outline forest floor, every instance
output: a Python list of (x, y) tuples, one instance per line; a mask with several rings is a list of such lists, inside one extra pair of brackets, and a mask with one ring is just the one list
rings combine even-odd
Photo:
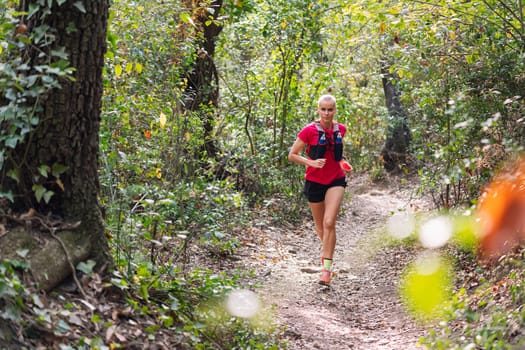
[(256, 279), (262, 286), (260, 293), (264, 305), (273, 307), (278, 324), (284, 329), (284, 336), (290, 349), (319, 349), (408, 350), (420, 348), (417, 344), (420, 337), (425, 336), (425, 327), (415, 322), (406, 312), (399, 297), (398, 290), (399, 277), (403, 270), (418, 254), (416, 247), (405, 245), (384, 245), (385, 223), (395, 211), (418, 211), (430, 209), (429, 203), (415, 195), (417, 185), (411, 179), (388, 179), (380, 184), (373, 184), (366, 174), (351, 174), (348, 178), (347, 192), (337, 227), (337, 241), (334, 259), (334, 275), (330, 288), (318, 284), (320, 269), (320, 247), (311, 218), (305, 219), (303, 225), (287, 229), (270, 227), (252, 228), (244, 239), (253, 241), (247, 246), (242, 263), (256, 271)]

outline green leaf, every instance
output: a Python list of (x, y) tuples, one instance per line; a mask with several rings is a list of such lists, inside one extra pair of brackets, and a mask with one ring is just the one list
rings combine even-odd
[(19, 176), (18, 169), (11, 169), (7, 171), (7, 176), (14, 180), (18, 183), (20, 182)]
[(49, 167), (46, 165), (42, 165), (38, 167), (38, 170), (39, 174), (46, 178), (48, 177), (49, 171)]
[(37, 201), (39, 201), (42, 199), (44, 192), (45, 194), (46, 189), (41, 185), (34, 185), (33, 184), (32, 189), (35, 193), (35, 198), (36, 196)]
[(93, 314), (92, 318), (91, 316), (91, 321), (94, 323), (100, 323), (102, 322), (102, 318), (97, 314)]
[(50, 191), (46, 191), (44, 194), (44, 200), (46, 204), (49, 203), (49, 202), (51, 198), (54, 194), (54, 192)]
[(18, 143), (18, 142), (20, 139), (21, 138), (17, 135), (9, 135), (5, 141), (5, 144), (6, 146), (14, 149)]
[(0, 198), (5, 198), (12, 202), (14, 202), (14, 196), (12, 192), (10, 191), (8, 192), (0, 192)]
[(180, 14), (180, 18), (182, 22), (187, 23), (191, 23), (189, 24), (195, 25), (192, 19), (190, 14), (186, 12), (184, 12)]
[(46, 204), (47, 203), (48, 203), (51, 197), (53, 196), (54, 192), (50, 191), (47, 190), (44, 186), (36, 184), (32, 186), (32, 190), (34, 191), (36, 199), (39, 203), (43, 198)]
[(57, 178), (63, 173), (67, 171), (70, 168), (67, 166), (62, 164), (56, 163), (55, 162), (52, 166), (52, 175)]
[(65, 47), (61, 47), (60, 49), (56, 50), (52, 50), (51, 53), (52, 56), (62, 58), (60, 59), (67, 60), (68, 58), (68, 54), (65, 50)]
[(59, 320), (56, 326), (56, 331), (61, 334), (66, 334), (71, 328), (67, 322), (63, 320)]
[(129, 287), (128, 283), (123, 279), (117, 278), (111, 278), (111, 280), (110, 280), (113, 285), (121, 289), (128, 289)]
[(66, 33), (70, 34), (76, 32), (77, 30), (77, 28), (74, 22), (69, 22), (67, 27), (66, 28)]
[(25, 258), (28, 254), (30, 252), (29, 249), (20, 249), (16, 251), (17, 255), (18, 255), (23, 258)]
[(80, 1), (78, 1), (74, 3), (74, 5), (80, 12), (85, 13), (86, 13), (86, 10), (82, 2)]
[(40, 6), (33, 3), (30, 3), (29, 5), (28, 18), (31, 18), (34, 14), (38, 12), (40, 8)]
[(86, 275), (90, 275), (93, 271), (93, 269), (96, 264), (96, 262), (92, 260), (88, 260), (85, 262), (79, 262), (81, 263), (77, 264), (76, 269), (86, 274)]
[(30, 119), (30, 124), (34, 126), (38, 125), (39, 121), (39, 117), (37, 116), (32, 116)]
[[(25, 270), (29, 269), (29, 263), (24, 261), (16, 260), (10, 260), (10, 264), (15, 268), (17, 269), (21, 269)], [(17, 252), (18, 254), (18, 251)]]

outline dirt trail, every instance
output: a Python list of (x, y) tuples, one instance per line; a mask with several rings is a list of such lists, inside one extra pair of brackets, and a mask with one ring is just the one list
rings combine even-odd
[(397, 210), (416, 210), (425, 206), (423, 202), (413, 198), (414, 187), (406, 183), (402, 185), (392, 179), (389, 185), (375, 186), (370, 184), (365, 175), (354, 175), (349, 178), (348, 196), (345, 201), (343, 211), (338, 221), (338, 238), (334, 260), (334, 277), (331, 288), (318, 285), (320, 244), (317, 239), (310, 219), (306, 221), (305, 226), (288, 231), (268, 228), (251, 234), (259, 236), (257, 247), (253, 247), (253, 263), (264, 286), (262, 294), (266, 304), (275, 305), (278, 322), (286, 327), (285, 336), (289, 342), (289, 349), (315, 349), (404, 350), (421, 349), (416, 346), (418, 338), (425, 335), (423, 328), (412, 321), (406, 314), (400, 303), (397, 292), (398, 278), (403, 269), (418, 253), (412, 248), (400, 246), (380, 247), (369, 243), (381, 238), (381, 229), (389, 216)]

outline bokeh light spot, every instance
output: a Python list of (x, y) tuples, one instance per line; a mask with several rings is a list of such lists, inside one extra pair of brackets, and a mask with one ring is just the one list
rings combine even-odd
[(256, 293), (249, 290), (242, 289), (238, 289), (233, 291), (228, 294), (226, 301), (226, 308), (229, 313), (234, 316), (244, 318), (251, 318), (255, 316), (259, 310), (261, 306), (260, 301)]
[(430, 219), (423, 224), (420, 230), (419, 239), (423, 247), (432, 249), (441, 247), (447, 243), (451, 237), (453, 230), (453, 226), (451, 221), (448, 217), (444, 216), (439, 216)]
[(451, 268), (450, 263), (436, 254), (426, 254), (407, 267), (401, 280), (400, 289), (405, 304), (410, 312), (419, 319), (431, 319), (441, 316), (447, 303), (450, 299), (452, 287)]
[(479, 200), (479, 205), (476, 213), (479, 220), (479, 232), (481, 256), (485, 259), (495, 261), (501, 256), (514, 249), (525, 241), (525, 196), (525, 158), (520, 158), (514, 163), (510, 163), (500, 171), (500, 173), (491, 181), (485, 189)]
[(466, 215), (457, 216), (453, 218), (453, 222), (454, 230), (452, 239), (457, 246), (467, 251), (475, 252), (477, 248), (477, 244), (478, 240), (477, 235), (478, 230), (478, 225), (474, 216), (469, 213)]
[(386, 228), (388, 233), (392, 236), (397, 239), (403, 239), (408, 237), (414, 232), (415, 228), (415, 219), (413, 215), (405, 212), (400, 212), (393, 215), (388, 219)]

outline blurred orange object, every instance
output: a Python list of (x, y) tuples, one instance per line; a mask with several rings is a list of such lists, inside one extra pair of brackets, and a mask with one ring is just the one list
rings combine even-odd
[(479, 219), (480, 229), (480, 248), (482, 257), (486, 259), (491, 259), (498, 258), (517, 247), (520, 243), (525, 242), (525, 160), (521, 159), (510, 168), (503, 171), (488, 185), (480, 198), (477, 213)]
[(347, 173), (351, 172), (353, 168), (352, 167), (345, 159), (341, 159), (341, 161), (339, 162), (342, 169)]

